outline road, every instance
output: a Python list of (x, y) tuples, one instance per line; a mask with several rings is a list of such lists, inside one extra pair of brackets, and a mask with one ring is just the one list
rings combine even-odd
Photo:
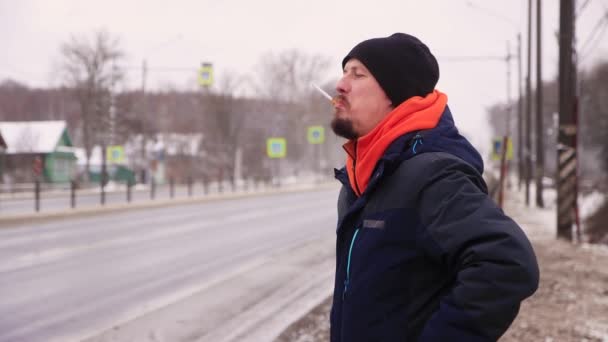
[(272, 334), (277, 333), (299, 313), (304, 313), (330, 291), (333, 266), (333, 249), (337, 188), (323, 190), (288, 193), (116, 213), (112, 215), (66, 219), (28, 227), (0, 228), (0, 341), (147, 341), (236, 341), (246, 334), (260, 341), (274, 337), (256, 328), (266, 324)]

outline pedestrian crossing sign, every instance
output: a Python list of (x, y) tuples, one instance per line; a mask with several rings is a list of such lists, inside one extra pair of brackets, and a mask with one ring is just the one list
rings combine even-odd
[[(492, 160), (501, 160), (502, 156), (504, 141), (504, 137), (495, 137), (492, 141), (492, 150), (491, 154)], [(506, 160), (513, 160), (513, 145), (512, 141), (509, 137), (507, 140)]]
[(324, 127), (322, 126), (310, 126), (308, 127), (307, 136), (308, 142), (311, 144), (322, 144), (324, 141), (325, 136), (324, 133)]
[(125, 162), (125, 154), (124, 147), (120, 145), (116, 145), (112, 146), (108, 146), (106, 149), (106, 158), (108, 162), (108, 163), (115, 164), (124, 164)]
[(211, 63), (203, 63), (199, 69), (198, 72), (198, 79), (199, 85), (200, 85), (204, 87), (209, 87), (213, 85), (213, 68)]
[(267, 154), (269, 158), (284, 158), (286, 155), (286, 139), (281, 137), (267, 138)]

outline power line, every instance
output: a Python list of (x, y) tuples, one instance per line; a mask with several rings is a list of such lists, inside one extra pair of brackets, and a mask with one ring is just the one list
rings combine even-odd
[[(147, 67), (146, 69), (147, 71), (160, 72), (183, 72), (194, 73), (198, 72), (196, 67)], [(137, 67), (138, 66), (125, 66), (120, 68), (121, 69), (127, 72), (141, 72), (141, 66)]]
[(578, 20), (578, 16), (579, 17), (590, 2), (592, 0), (586, 0), (578, 9), (576, 12), (575, 16)]
[(467, 6), (478, 10), (487, 14), (488, 15), (501, 20), (508, 23), (518, 30), (519, 30), (519, 25), (511, 19), (494, 11), (484, 7), (482, 7), (476, 4), (471, 1), (466, 1)]
[(503, 61), (505, 60), (505, 56), (493, 56), (489, 55), (487, 56), (440, 56), (436, 57), (443, 62), (464, 62), (485, 61)]
[[(589, 44), (593, 41), (597, 42), (598, 40), (602, 38), (603, 34), (605, 33), (608, 26), (608, 10), (605, 15), (600, 19), (593, 29), (591, 33), (580, 49), (580, 59), (581, 59), (588, 55), (598, 44)], [(587, 50), (585, 49), (590, 46)]]
[[(589, 56), (592, 51), (599, 45), (597, 44), (593, 44), (587, 51), (583, 51), (583, 52), (579, 60), (581, 60)], [(608, 25), (604, 25), (601, 32), (600, 33), (595, 41), (596, 42), (600, 40), (602, 38), (608, 27)]]

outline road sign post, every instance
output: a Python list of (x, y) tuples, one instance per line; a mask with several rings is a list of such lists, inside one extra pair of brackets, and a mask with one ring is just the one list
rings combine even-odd
[(323, 126), (318, 125), (316, 126), (309, 126), (307, 130), (307, 139), (309, 143), (313, 146), (314, 162), (315, 167), (314, 168), (318, 176), (321, 172), (321, 146), (325, 140), (325, 132)]
[(40, 180), (42, 175), (43, 165), (42, 159), (40, 156), (36, 156), (34, 159), (33, 163), (32, 168), (34, 174), (35, 182), (35, 186), (34, 190), (35, 194), (35, 211), (38, 212), (40, 211)]
[(279, 187), (281, 184), (280, 178), (281, 176), (281, 159), (285, 158), (287, 153), (286, 139), (282, 137), (272, 137), (267, 139), (266, 145), (267, 149), (267, 156), (272, 159), (276, 159), (277, 176), (277, 180)]
[(70, 201), (71, 207), (73, 210), (76, 206), (76, 181), (72, 179), (71, 181), (70, 179)]
[(512, 140), (507, 136), (493, 138), (492, 144), (492, 149), (491, 158), (496, 161), (500, 162), (499, 194), (497, 199), (499, 207), (502, 208), (504, 199), (504, 183), (508, 176), (508, 167), (509, 161), (513, 159), (513, 149)]
[(37, 178), (35, 181), (35, 190), (34, 188), (35, 194), (35, 211), (38, 212), (40, 211), (40, 180)]
[(36, 156), (33, 161), (32, 168), (33, 173), (36, 179), (38, 179), (41, 177), (43, 169), (43, 164), (42, 159), (40, 156)]

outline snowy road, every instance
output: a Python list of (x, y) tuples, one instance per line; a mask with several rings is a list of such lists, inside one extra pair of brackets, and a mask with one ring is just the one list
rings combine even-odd
[(242, 335), (261, 341), (271, 338), (299, 313), (303, 313), (328, 294), (332, 281), (336, 189), (236, 199), (158, 209), (132, 211), (111, 215), (55, 221), (25, 228), (2, 228), (0, 232), (0, 341), (78, 341), (88, 338), (92, 341), (222, 341), (239, 340)]

